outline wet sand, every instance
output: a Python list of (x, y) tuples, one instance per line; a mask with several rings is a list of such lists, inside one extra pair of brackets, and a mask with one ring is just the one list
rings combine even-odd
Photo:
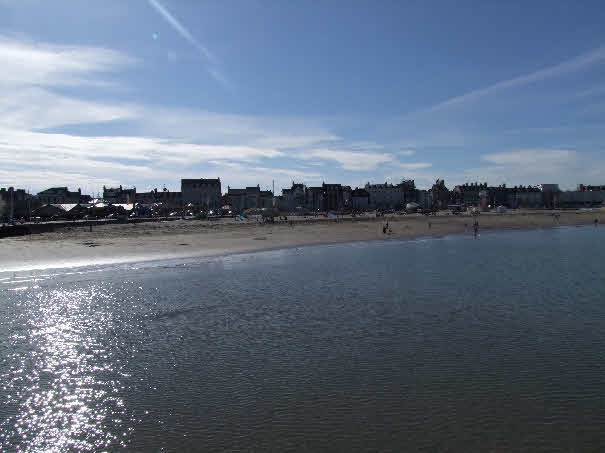
[[(0, 271), (32, 269), (126, 262), (200, 256), (208, 256), (292, 247), (304, 245), (336, 243), (394, 238), (402, 239), (426, 236), (438, 236), (457, 233), (473, 234), (473, 218), (469, 216), (440, 215), (427, 217), (416, 215), (394, 215), (383, 218), (370, 218), (340, 219), (330, 218), (298, 220), (293, 223), (260, 224), (253, 221), (242, 222), (213, 223), (208, 221), (188, 220), (95, 226), (90, 232), (88, 227), (79, 227), (30, 236), (0, 239)], [(593, 224), (596, 217), (601, 227), (605, 221), (605, 209), (589, 211), (563, 211), (557, 216), (548, 211), (530, 211), (500, 214), (483, 214), (477, 217), (480, 233), (485, 230), (519, 228), (542, 228), (569, 225)], [(383, 228), (388, 220), (390, 230), (383, 234)]]

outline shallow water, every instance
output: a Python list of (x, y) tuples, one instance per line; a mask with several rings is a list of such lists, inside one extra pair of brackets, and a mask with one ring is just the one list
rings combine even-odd
[(386, 241), (308, 247), (214, 258), (0, 274), (0, 445), (4, 451), (76, 450), (255, 451), (601, 451), (605, 446), (605, 319), (604, 228), (578, 227), (528, 231), (510, 231), (409, 241)]

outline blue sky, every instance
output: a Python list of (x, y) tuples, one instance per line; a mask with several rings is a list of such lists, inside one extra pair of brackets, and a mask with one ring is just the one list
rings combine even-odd
[(224, 188), (251, 185), (286, 187), (294, 181), (315, 185), (327, 181), (353, 185), (413, 178), (419, 187), (427, 187), (439, 176), (449, 185), (477, 181), (509, 185), (559, 182), (563, 188), (605, 182), (605, 8), (602, 1), (471, 2), (403, 1), (209, 1), (177, 0), (84, 1), (0, 0), (0, 186), (13, 185), (35, 191), (54, 185), (66, 185), (96, 193), (104, 184), (178, 189), (182, 177), (221, 177)]

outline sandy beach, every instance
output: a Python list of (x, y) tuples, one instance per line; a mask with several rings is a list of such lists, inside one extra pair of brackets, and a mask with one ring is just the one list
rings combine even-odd
[[(310, 245), (396, 238), (402, 239), (426, 236), (437, 236), (449, 234), (473, 234), (472, 226), (474, 218), (467, 216), (442, 215), (429, 217), (417, 215), (394, 215), (381, 218), (364, 217), (339, 219), (331, 218), (300, 218), (291, 223), (262, 224), (255, 221), (237, 222), (214, 222), (194, 220), (105, 225), (94, 226), (90, 232), (89, 227), (64, 228), (55, 232), (19, 237), (0, 239), (0, 271), (114, 263), (201, 256), (208, 256)], [(478, 217), (480, 233), (487, 230), (518, 228), (543, 228), (570, 225), (594, 224), (596, 218), (601, 226), (605, 221), (605, 209), (587, 211), (572, 211), (560, 212), (558, 216), (549, 211), (532, 211), (498, 214), (483, 214)], [(388, 220), (389, 230), (385, 235), (383, 228)]]

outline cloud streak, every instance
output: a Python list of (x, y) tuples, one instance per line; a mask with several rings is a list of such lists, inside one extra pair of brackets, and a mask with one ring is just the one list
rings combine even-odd
[(218, 62), (216, 58), (199, 40), (195, 38), (189, 30), (175, 17), (157, 0), (148, 0), (148, 2), (175, 30), (180, 36), (191, 44), (206, 60), (209, 66), (206, 69), (209, 74), (224, 87), (231, 89), (231, 84), (218, 67)]
[(527, 85), (532, 83), (573, 73), (587, 68), (604, 60), (605, 60), (605, 46), (602, 46), (552, 66), (544, 68), (534, 72), (499, 82), (487, 87), (474, 90), (439, 103), (422, 111), (422, 113), (427, 113), (439, 111), (452, 107), (475, 101), (483, 97), (511, 88)]

